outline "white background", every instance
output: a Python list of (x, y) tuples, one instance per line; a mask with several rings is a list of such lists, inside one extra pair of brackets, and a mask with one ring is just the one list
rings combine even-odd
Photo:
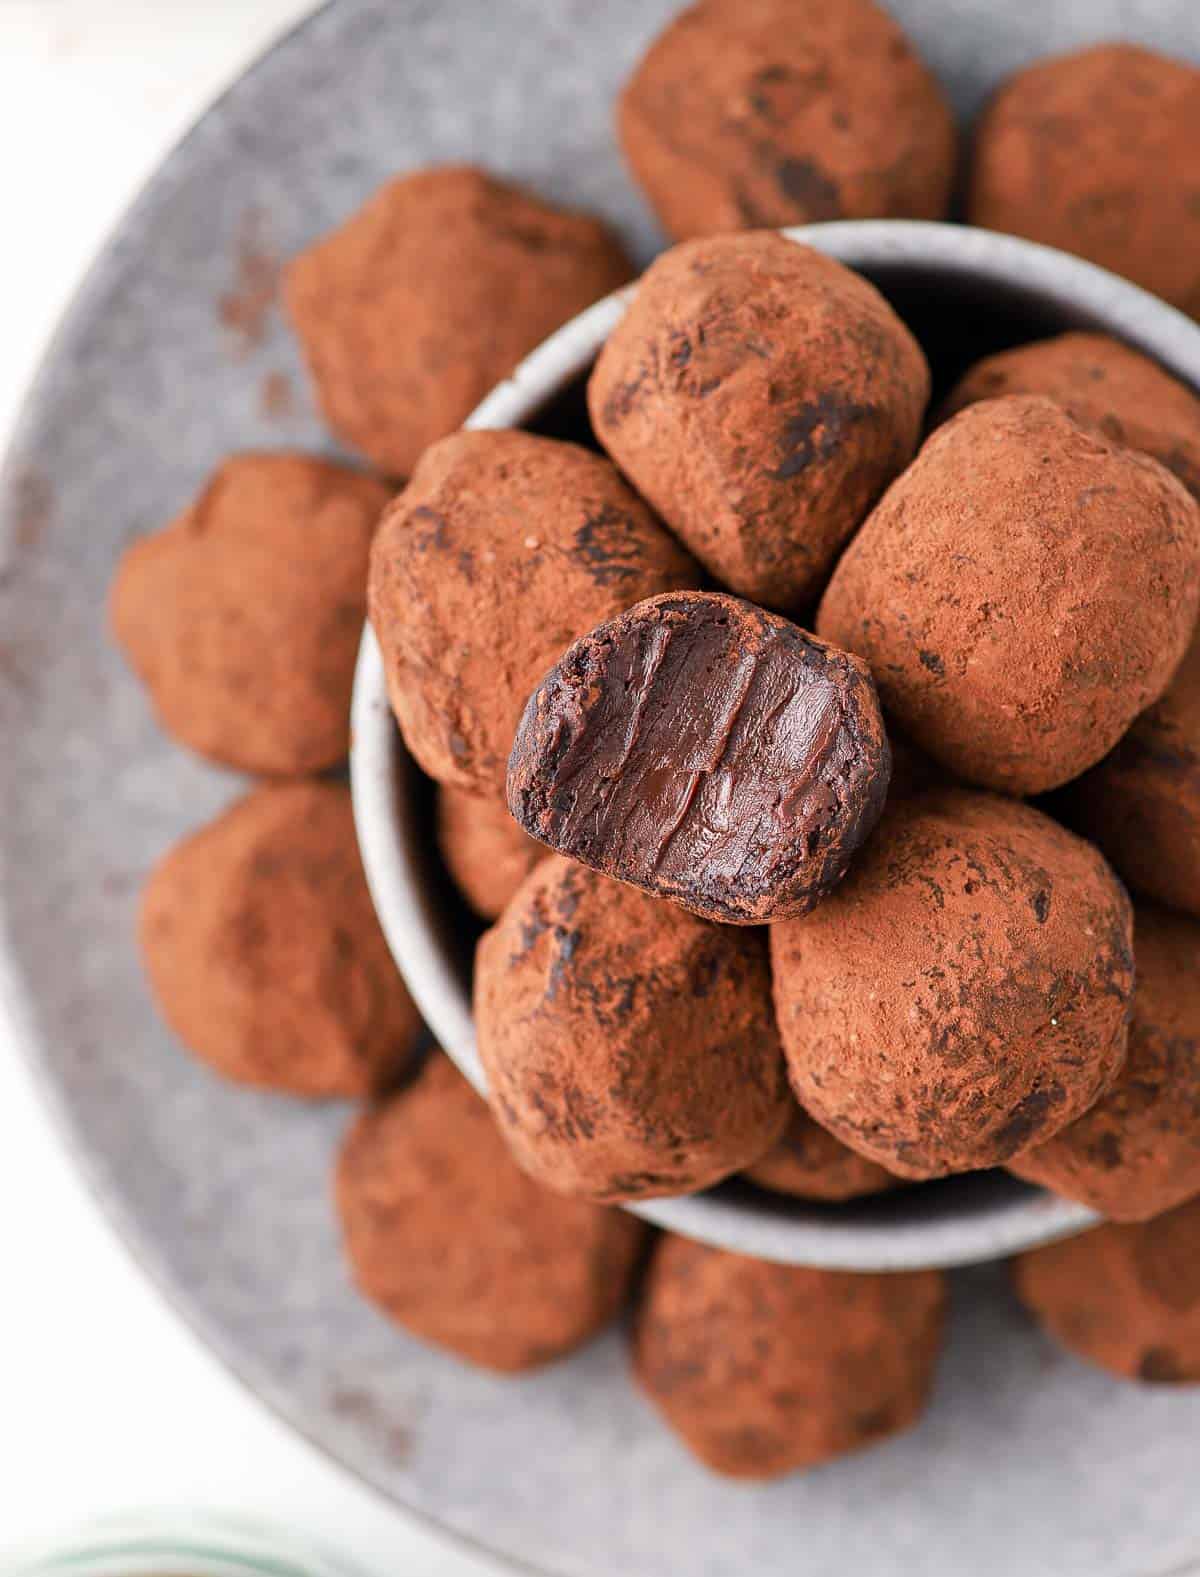
[[(486, 1567), (411, 1524), (290, 1435), (209, 1358), (137, 1272), (76, 1177), (40, 1106), (6, 1024), (0, 1019), (0, 1548), (67, 1528), (81, 1518), (128, 1507), (196, 1503), (261, 1514), (299, 1533), (311, 1532), (390, 1577), (482, 1577)], [(133, 193), (203, 106), (280, 30), (313, 7), (295, 0), (0, 0), (0, 447), (44, 343), (81, 273)]]

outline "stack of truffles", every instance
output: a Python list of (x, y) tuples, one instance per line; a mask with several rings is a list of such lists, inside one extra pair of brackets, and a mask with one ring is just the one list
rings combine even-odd
[[(205, 756), (267, 780), (161, 862), (146, 887), (142, 938), (151, 987), (182, 1041), (225, 1076), (302, 1096), (365, 1098), (337, 1165), (337, 1200), (352, 1268), (363, 1293), (405, 1328), (475, 1364), (515, 1372), (556, 1360), (607, 1326), (636, 1293), (630, 1340), (636, 1382), (697, 1457), (721, 1473), (760, 1478), (811, 1465), (909, 1427), (932, 1384), (946, 1293), (939, 1273), (857, 1275), (771, 1265), (649, 1231), (618, 1204), (706, 1189), (727, 1178), (828, 1205), (997, 1165), (1091, 1207), (1115, 1223), (1019, 1261), (1018, 1293), (1061, 1342), (1117, 1373), (1158, 1381), (1199, 1380), (1200, 1129), (1200, 400), (1136, 349), (1079, 331), (987, 355), (937, 391), (922, 345), (873, 284), (773, 227), (844, 217), (947, 217), (959, 142), (943, 93), (892, 20), (870, 0), (699, 0), (654, 42), (621, 95), (617, 127), (630, 166), (675, 244), (650, 266), (591, 374), (579, 443), (517, 431), (458, 430), (480, 398), (553, 328), (634, 275), (609, 229), (472, 167), (434, 168), (399, 178), (291, 264), (285, 296), (329, 424), (378, 474), (296, 454), (230, 457), (173, 524), (126, 552), (113, 591), (113, 627), (167, 731)], [(967, 218), (1080, 252), (1200, 312), (1200, 218), (1172, 151), (1200, 134), (1200, 71), (1122, 44), (1032, 66), (1000, 89), (977, 128), (967, 184)], [(483, 921), (473, 985), (486, 1105), (435, 1048), (412, 1077), (419, 1023), (371, 911), (342, 777), (354, 654), (366, 614), (382, 649), (389, 697), (409, 752), (437, 786), (436, 837), (452, 880)]]

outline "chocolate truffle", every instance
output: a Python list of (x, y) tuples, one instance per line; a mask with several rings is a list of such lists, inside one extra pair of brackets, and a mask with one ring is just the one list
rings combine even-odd
[(1014, 1283), (1019, 1297), (1034, 1316), (1066, 1349), (1120, 1377), (1167, 1384), (1200, 1382), (1200, 1200), (1194, 1200), (1158, 1218), (1139, 1224), (1108, 1225), (1024, 1254), (1013, 1262)]
[(535, 869), (477, 948), (474, 1018), (495, 1117), (519, 1163), (536, 1179), (557, 1191), (608, 1202), (694, 1192), (756, 1162), (780, 1136), (791, 1111), (783, 1060), (772, 1012), (765, 940), (758, 932), (713, 926), (564, 859), (548, 858)]
[(335, 432), (389, 474), (407, 477), (425, 446), (455, 430), (489, 391), (554, 329), (631, 278), (631, 264), (613, 234), (595, 217), (559, 208), (469, 166), (447, 166), (422, 170), (388, 183), (342, 226), (293, 260), (286, 274), (286, 304), (308, 360), (324, 415)]
[(367, 563), (372, 536), (389, 494), (377, 481), (333, 463), (297, 454), (243, 454), (224, 461), (189, 508), (167, 528), (136, 541), (123, 555), (112, 589), (111, 614), (115, 636), (148, 689), (161, 724), (173, 737), (213, 760), (250, 772), (293, 776), (337, 765), (347, 754), (353, 672), (365, 616)]
[(845, 1146), (797, 1105), (784, 1135), (774, 1148), (744, 1174), (754, 1183), (769, 1190), (809, 1200), (841, 1202), (873, 1194), (899, 1186), (900, 1180), (872, 1161)]
[(941, 1340), (946, 1297), (945, 1279), (938, 1271), (856, 1274), (762, 1262), (670, 1235), (655, 1250), (637, 1314), (633, 1338), (633, 1369), (640, 1388), (691, 1452), (713, 1471), (736, 1478), (765, 1479), (813, 1466), (914, 1426), (926, 1404)]
[(489, 922), (497, 919), (526, 876), (547, 852), (544, 846), (531, 839), (514, 821), (505, 804), (494, 799), (474, 796), (455, 789), (439, 788), (437, 800), (437, 836), (440, 853), (455, 884), (472, 908)]
[(682, 12), (652, 45), (622, 93), (618, 112), (619, 132), (627, 161), (666, 230), (677, 240), (719, 232), (874, 217), (938, 219), (946, 214), (955, 170), (957, 132), (951, 112), (935, 80), (892, 19), (870, 0), (703, 0)]
[(515, 729), (531, 691), (566, 646), (581, 633), (655, 592), (697, 584), (700, 568), (660, 526), (607, 460), (580, 447), (516, 431), (469, 431), (450, 436), (426, 451), (409, 485), (386, 513), (372, 552), (369, 585), (370, 616), (383, 654), (389, 694), (408, 747), (424, 770), (441, 783), (479, 795), (501, 796)]
[(868, 660), (884, 705), (917, 744), (964, 780), (1016, 794), (1031, 794), (1063, 784), (1100, 759), (1168, 685), (1190, 640), (1200, 594), (1200, 506), (1163, 466), (1080, 426), (1044, 396), (1012, 396), (971, 406), (937, 431), (879, 504), (841, 559), (816, 619), (818, 633)]
[(1043, 1141), (1085, 1112), (1111, 1085), (1124, 1065), (1133, 977), (1131, 910), (1124, 892), (1097, 851), (1030, 806), (953, 788), (894, 804), (840, 887), (810, 916), (770, 928), (777, 1015), (794, 1088), (803, 1106), (842, 1141), (901, 1176), (923, 1178), (998, 1164)]
[(930, 388), (928, 366), (916, 341), (872, 284), (826, 256), (771, 232), (721, 236), (686, 244), (662, 255), (647, 271), (627, 312), (604, 346), (589, 384), (589, 405), (596, 434), (620, 468), (709, 571), (730, 590), (784, 612), (797, 610), (820, 591), (837, 553), (890, 480), (908, 463), (916, 449)]
[(1134, 920), (1136, 983), (1127, 1062), (1115, 1084), (1090, 1110), (1043, 1145), (1019, 1157), (1010, 1167), (1016, 1174), (1084, 1204), (1115, 1220), (1145, 1220), (1200, 1193), (1200, 922), (1147, 905), (1139, 905)]
[(571, 645), (530, 699), (515, 740), (508, 775), (509, 808), (525, 830), (563, 853), (707, 918), (733, 924), (757, 924), (806, 913), (835, 885), (877, 820), (886, 796), (891, 759), (874, 688), (864, 664), (780, 618), (739, 599), (706, 592), (652, 597)]
[(581, 1346), (609, 1322), (625, 1299), (647, 1232), (630, 1214), (550, 1194), (529, 1179), (509, 1157), (485, 1104), (440, 1052), (427, 1063), (415, 1085), (358, 1118), (345, 1140), (337, 1172), (336, 1193), (348, 1255), (359, 1290), (399, 1325), (475, 1364), (505, 1372), (533, 1369)]
[(1080, 425), (1096, 428), (1115, 443), (1149, 454), (1176, 474), (1193, 495), (1200, 495), (1200, 398), (1150, 358), (1103, 334), (1074, 332), (997, 353), (973, 365), (948, 396), (939, 416), (944, 420), (978, 401), (1012, 395), (1043, 395), (1055, 401)]
[(1137, 891), (1200, 917), (1200, 637), (1195, 638), (1165, 695), (1137, 719), (1113, 751), (1098, 765), (1068, 788), (1062, 798), (1062, 813), (1075, 828), (1100, 846), (1126, 882)]
[(1130, 279), (1194, 315), (1200, 308), (1200, 186), (1194, 178), (1194, 149), (1200, 142), (1200, 70), (1132, 44), (1108, 43), (1036, 63), (1012, 76), (993, 97), (976, 130), (967, 213), (972, 224), (1026, 237), (1084, 257)]
[(347, 788), (331, 782), (299, 782), (259, 788), (168, 853), (154, 869), (143, 896), (141, 943), (149, 980), (169, 1026), (198, 1057), (232, 1080), (304, 1096), (356, 1096), (384, 1086), (405, 1067), (419, 1024), (418, 1016), (388, 952), (362, 873)]

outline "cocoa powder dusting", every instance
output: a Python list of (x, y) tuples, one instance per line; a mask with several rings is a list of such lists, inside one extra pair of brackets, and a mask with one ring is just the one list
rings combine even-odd
[(294, 406), (294, 395), (291, 381), (287, 375), (279, 370), (268, 374), (262, 379), (259, 389), (259, 404), (261, 413), (269, 420), (282, 420), (291, 414)]
[(1013, 1263), (1014, 1289), (1034, 1317), (1067, 1349), (1120, 1377), (1161, 1384), (1200, 1383), (1200, 1199), (1194, 1199), (1152, 1220), (1136, 1224), (1109, 1225), (1019, 1256)]
[(365, 1112), (352, 1126), (342, 1147), (336, 1178), (336, 1195), (349, 1263), (361, 1292), (399, 1325), (471, 1362), (505, 1373), (537, 1368), (577, 1348), (606, 1326), (623, 1304), (648, 1231), (627, 1213), (554, 1196), (526, 1177), (509, 1156), (483, 1101), (439, 1051), (430, 1058), (415, 1084)]
[(633, 1333), (633, 1370), (638, 1385), (684, 1443), (708, 1468), (734, 1478), (767, 1479), (815, 1465), (912, 1428), (925, 1407), (940, 1346), (946, 1301), (946, 1281), (939, 1271), (855, 1274), (761, 1262), (671, 1235), (662, 1238), (651, 1263)]
[(250, 350), (264, 339), (269, 314), (277, 299), (281, 270), (280, 260), (265, 240), (265, 217), (260, 209), (251, 209), (242, 216), (237, 232), (233, 285), (218, 299), (219, 322), (235, 336), (243, 350)]
[(696, 1191), (756, 1162), (779, 1136), (791, 1112), (780, 1045), (773, 1018), (765, 943), (761, 931), (715, 926), (566, 859), (551, 856), (537, 866), (477, 948), (475, 986), (475, 1021), (496, 1120), (518, 1161), (540, 1182), (561, 1192), (610, 1202)]

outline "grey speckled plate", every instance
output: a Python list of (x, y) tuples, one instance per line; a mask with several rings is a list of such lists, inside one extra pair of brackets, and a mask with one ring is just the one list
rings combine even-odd
[[(429, 158), (480, 156), (549, 193), (608, 211), (645, 256), (656, 238), (613, 153), (608, 112), (613, 91), (673, 0), (342, 0), (291, 36), (224, 98), (168, 161), (94, 269), (35, 386), (3, 478), (0, 502), (0, 823), (5, 994), (76, 1154), (149, 1270), (231, 1366), (297, 1426), (397, 1500), (484, 1546), (542, 1571), (579, 1577), (740, 1577), (972, 1573), (990, 1577), (1121, 1577), (1164, 1572), (1200, 1554), (1200, 1499), (1195, 1492), (1200, 1396), (1122, 1387), (1058, 1354), (1019, 1318), (998, 1270), (958, 1274), (950, 1345), (931, 1412), (914, 1436), (808, 1476), (760, 1490), (717, 1483), (692, 1464), (625, 1382), (619, 1337), (523, 1383), (475, 1374), (399, 1335), (351, 1294), (340, 1263), (326, 1180), (345, 1113), (235, 1092), (183, 1058), (154, 1018), (131, 939), (139, 881), (160, 850), (226, 802), (241, 786), (164, 741), (104, 636), (105, 589), (119, 545), (167, 519), (226, 450), (250, 445), (325, 448), (292, 344), (270, 299), (271, 265), (343, 215), (395, 168)], [(995, 77), (1034, 52), (1121, 32), (1200, 56), (1200, 18), (1192, 1), (892, 0), (967, 111)]]

